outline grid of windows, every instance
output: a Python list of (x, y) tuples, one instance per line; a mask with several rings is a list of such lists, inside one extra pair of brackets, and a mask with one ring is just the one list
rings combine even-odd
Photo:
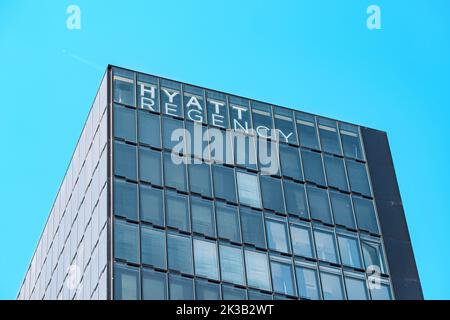
[[(356, 127), (286, 109), (234, 97), (162, 79), (136, 75), (132, 98), (127, 88), (115, 88), (114, 128), (114, 209), (117, 246), (115, 253), (115, 268), (120, 279), (128, 283), (115, 286), (116, 298), (128, 296), (145, 299), (245, 299), (282, 297), (308, 299), (369, 299), (374, 296), (366, 285), (366, 270), (374, 265), (380, 268), (389, 290), (389, 279), (372, 195), (358, 131)], [(212, 142), (217, 137), (227, 137), (223, 148), (208, 148), (201, 151), (192, 145), (185, 149), (177, 149), (185, 136), (171, 134), (179, 128), (186, 128), (189, 135), (205, 139)], [(261, 149), (259, 137), (277, 141), (276, 148), (269, 149), (279, 168), (269, 175), (268, 163), (258, 154), (253, 163), (248, 155)], [(228, 139), (230, 128), (251, 139), (250, 144), (238, 146), (238, 139)], [(137, 249), (140, 254), (123, 253), (124, 248)], [(204, 133), (205, 128), (216, 128), (207, 138)], [(129, 233), (127, 242), (119, 242), (124, 233)], [(243, 149), (246, 156), (242, 162), (238, 155)], [(125, 286), (127, 292), (116, 292)], [(152, 292), (151, 286), (161, 292)], [(184, 159), (189, 163), (177, 163)]]

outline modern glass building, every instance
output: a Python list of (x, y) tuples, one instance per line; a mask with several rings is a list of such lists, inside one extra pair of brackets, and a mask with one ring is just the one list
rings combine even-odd
[(116, 67), (110, 66), (105, 74), (19, 293), (18, 299), (347, 299), (423, 299), (422, 293), (386, 134), (380, 131), (229, 94)]

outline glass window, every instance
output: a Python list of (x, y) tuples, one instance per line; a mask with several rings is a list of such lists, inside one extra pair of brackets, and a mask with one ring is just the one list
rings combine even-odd
[(167, 225), (184, 231), (190, 231), (189, 210), (188, 204), (188, 200), (187, 196), (174, 192), (170, 191), (166, 191), (166, 213)]
[(295, 125), (293, 119), (293, 111), (286, 109), (282, 108), (274, 107), (274, 116), (275, 126), (278, 131), (279, 140), (286, 143), (297, 144), (297, 137), (295, 129)]
[(322, 162), (322, 158), (320, 153), (305, 150), (301, 150), (301, 156), (303, 161), (303, 165), (305, 177), (306, 181), (315, 183), (319, 185), (326, 186)]
[(205, 163), (195, 164), (188, 165), (189, 177), (190, 191), (194, 193), (200, 194), (206, 196), (211, 197), (212, 195), (211, 177), (210, 168), (209, 164)]
[(315, 229), (314, 232), (314, 237), (316, 246), (316, 250), (318, 259), (329, 262), (334, 263), (338, 263), (338, 260), (334, 235), (334, 233), (323, 230)]
[(268, 245), (270, 249), (276, 251), (286, 253), (290, 253), (290, 249), (288, 241), (287, 224), (281, 221), (270, 219), (266, 219), (266, 226)]
[(254, 245), (261, 248), (266, 248), (264, 236), (264, 231), (262, 213), (258, 211), (251, 210), (247, 208), (241, 207), (240, 211), (242, 226), (242, 231), (243, 239), (245, 243)]
[(192, 246), (191, 242), (190, 237), (183, 236), (179, 235), (169, 234), (167, 235), (168, 261), (169, 269), (176, 270), (188, 274), (193, 274), (192, 257)]
[(336, 274), (325, 272), (321, 272), (321, 276), (322, 288), (324, 300), (344, 300), (345, 296), (344, 295), (343, 286), (341, 276)]
[(137, 88), (137, 92), (138, 108), (141, 109), (154, 111), (158, 112), (160, 111), (159, 104), (159, 100), (158, 79), (155, 77), (138, 73), (137, 76), (138, 85)]
[(119, 176), (133, 180), (136, 180), (136, 173), (137, 169), (136, 160), (136, 147), (132, 145), (121, 143), (116, 141), (114, 144), (114, 174)]
[(248, 292), (248, 300), (272, 300), (272, 294), (265, 293), (258, 291), (249, 289)]
[(309, 204), (310, 211), (312, 219), (316, 219), (322, 221), (326, 223), (332, 224), (331, 210), (330, 209), (327, 190), (325, 189), (316, 188), (311, 186), (307, 186), (307, 192)]
[(338, 237), (338, 242), (342, 263), (343, 265), (350, 266), (356, 268), (362, 268), (362, 264), (360, 254), (360, 249), (359, 244), (357, 238), (343, 235), (339, 234)]
[(321, 146), (323, 151), (339, 155), (343, 154), (342, 153), (340, 145), (339, 138), (336, 126), (336, 122), (327, 119), (319, 118), (319, 130)]
[(122, 139), (129, 141), (136, 142), (136, 111), (133, 109), (123, 107), (118, 105), (114, 105), (114, 137)]
[(204, 90), (192, 86), (184, 85), (184, 92), (183, 103), (185, 111), (185, 118), (193, 121), (201, 123), (201, 122), (206, 123), (206, 110), (204, 98)]
[(236, 165), (250, 169), (257, 170), (257, 165), (256, 142), (253, 136), (241, 134), (242, 133), (232, 132), (233, 139), (234, 153), (235, 161)]
[(165, 186), (177, 189), (183, 191), (187, 191), (187, 177), (186, 170), (185, 159), (179, 156), (174, 154), (164, 153), (164, 180)]
[(261, 206), (261, 199), (259, 189), (258, 179), (256, 175), (253, 175), (242, 172), (236, 172), (239, 198), (239, 203), (258, 208), (262, 207)]
[(140, 180), (150, 183), (154, 185), (162, 186), (162, 169), (161, 152), (145, 148), (139, 148), (139, 172)]
[(264, 208), (276, 211), (281, 213), (285, 213), (284, 203), (281, 182), (281, 180), (267, 176), (260, 176), (261, 188), (262, 195)]
[(278, 176), (282, 174), (280, 172), (279, 151), (279, 143), (272, 140), (265, 139), (261, 138), (258, 138), (257, 143), (257, 154), (260, 171), (264, 172), (267, 175), (274, 175)]
[(215, 225), (213, 207), (211, 201), (204, 200), (200, 198), (196, 197), (191, 197), (191, 206), (192, 222), (192, 226), (193, 232), (200, 233), (211, 237), (215, 237)]
[(349, 191), (343, 160), (339, 158), (332, 156), (328, 155), (324, 155), (324, 163), (325, 169), (327, 176), (328, 186), (329, 186), (345, 191)]
[(354, 206), (355, 214), (359, 230), (360, 229), (365, 230), (375, 234), (379, 234), (379, 233), (373, 201), (367, 199), (356, 197), (352, 197)]
[(114, 87), (114, 102), (116, 102), (132, 106), (136, 105), (135, 104), (135, 90), (134, 73), (126, 70), (114, 69), (113, 83)]
[(352, 126), (348, 124), (342, 124), (341, 122), (340, 127), (341, 139), (344, 151), (344, 156), (358, 159), (363, 160), (363, 157), (361, 149), (361, 145), (358, 132), (358, 128), (356, 126)]
[(169, 282), (170, 300), (193, 300), (194, 298), (193, 280), (189, 278), (184, 277), (172, 274), (169, 274)]
[(214, 190), (216, 197), (232, 202), (236, 202), (236, 195), (235, 184), (234, 169), (218, 165), (214, 165), (213, 168)]
[(135, 263), (139, 263), (139, 236), (138, 225), (125, 222), (121, 220), (115, 219), (114, 230), (114, 255), (116, 259), (120, 259), (128, 262)]
[(157, 272), (151, 270), (143, 269), (142, 272), (142, 300), (167, 300), (167, 277), (165, 273)]
[(214, 162), (219, 163), (233, 164), (234, 160), (232, 142), (232, 138), (231, 133), (227, 131), (214, 128), (209, 128), (208, 132), (209, 136), (210, 157)]
[(229, 126), (228, 107), (227, 109), (226, 97), (225, 95), (217, 92), (211, 91), (207, 91), (207, 103), (208, 123), (211, 125), (223, 128), (228, 128)]
[(222, 285), (222, 299), (225, 300), (246, 300), (246, 290), (244, 289), (231, 286), (227, 285)]
[(374, 266), (379, 268), (381, 273), (385, 273), (383, 253), (382, 252), (382, 248), (380, 243), (363, 240), (362, 243), (362, 249), (366, 268), (372, 267)]
[(270, 286), (269, 269), (267, 256), (266, 254), (248, 250), (245, 250), (245, 258), (247, 278), (248, 286), (264, 290), (270, 290)]
[(318, 280), (317, 271), (313, 269), (297, 266), (296, 269), (297, 282), (297, 286), (299, 291), (299, 296), (304, 299), (316, 300), (320, 300), (320, 292)]
[(284, 191), (286, 202), (286, 207), (288, 214), (296, 215), (296, 216), (309, 219), (309, 216), (306, 201), (305, 189), (304, 185), (296, 183), (286, 180), (282, 183), (284, 184)]
[(197, 280), (195, 281), (196, 289), (196, 300), (220, 300), (220, 288), (218, 284), (213, 283), (202, 280)]
[(208, 136), (207, 127), (198, 122), (194, 122), (186, 121), (185, 124), (186, 134), (185, 132), (186, 150), (186, 154), (192, 155), (197, 159), (209, 159), (209, 147), (208, 143), (209, 139)]
[(271, 106), (263, 103), (252, 101), (251, 103), (252, 109), (253, 125), (255, 130), (258, 135), (265, 138), (270, 138), (271, 134), (270, 130), (274, 128), (272, 114)]
[(139, 141), (141, 144), (159, 148), (161, 147), (161, 123), (160, 116), (148, 112), (142, 111), (138, 111), (138, 117)]
[(370, 289), (371, 297), (372, 295), (372, 300), (392, 300), (391, 292), (390, 288), (388, 284), (382, 284), (378, 287), (375, 287)]
[(345, 277), (345, 281), (347, 292), (347, 296), (348, 300), (368, 300), (368, 295), (367, 291), (366, 282), (364, 278)]
[(220, 263), (222, 280), (228, 282), (235, 284), (241, 285), (245, 285), (244, 280), (243, 260), (242, 251), (240, 248), (231, 246), (223, 245), (219, 245), (220, 257)]
[[(230, 118), (233, 119), (229, 122), (233, 122), (235, 120), (241, 124), (240, 128), (241, 127), (250, 127), (250, 117), (248, 112), (249, 106), (249, 100), (236, 96), (228, 96), (228, 98), (230, 106)], [(248, 122), (248, 125), (244, 125), (244, 122)], [(232, 125), (232, 128), (236, 128), (236, 126)]]
[(349, 160), (346, 161), (350, 185), (353, 192), (357, 192), (367, 196), (371, 196), (370, 188), (367, 174), (365, 165), (364, 164)]
[(164, 221), (163, 198), (163, 190), (154, 188), (143, 185), (140, 185), (140, 216), (141, 220), (151, 223), (155, 225), (164, 226)]
[(218, 280), (219, 277), (216, 242), (205, 241), (197, 239), (194, 239), (194, 251), (195, 271), (197, 276), (202, 276), (211, 279)]
[(183, 109), (181, 103), (181, 93), (180, 95), (181, 85), (173, 81), (164, 79), (160, 79), (161, 90), (160, 94), (161, 98), (161, 107), (163, 112), (168, 115), (183, 117)]
[(271, 264), (272, 280), (273, 285), (273, 289), (275, 292), (293, 296), (294, 294), (295, 296), (294, 277), (291, 263), (285, 263), (271, 260)]
[(319, 145), (317, 133), (314, 116), (309, 115), (298, 112), (294, 113), (296, 114), (297, 128), (300, 142), (302, 146), (318, 150), (319, 149)]
[(138, 220), (137, 213), (137, 184), (131, 183), (122, 180), (114, 179), (114, 215), (124, 217), (131, 220)]
[(114, 300), (140, 300), (140, 290), (139, 269), (132, 267), (123, 265), (115, 264), (114, 267)]
[[(180, 143), (184, 143), (184, 130), (183, 121), (176, 119), (166, 117), (162, 117), (162, 126), (163, 124), (162, 137), (163, 147), (167, 149), (171, 150)], [(178, 149), (177, 147), (178, 151), (181, 151)]]
[(345, 226), (351, 229), (356, 229), (353, 211), (349, 195), (337, 192), (330, 191), (329, 193), (335, 224)]
[(299, 150), (298, 148), (283, 144), (280, 144), (280, 160), (282, 172), (282, 175), (286, 177), (290, 177), (297, 180), (303, 180), (303, 177), (301, 165)]
[(218, 202), (216, 202), (216, 212), (217, 220), (218, 234), (219, 238), (224, 238), (234, 242), (240, 243), (241, 242), (239, 218), (238, 214), (237, 207)]
[(142, 263), (156, 268), (165, 269), (166, 267), (166, 248), (165, 233), (162, 231), (147, 227), (143, 226), (141, 228), (141, 239)]
[(291, 236), (293, 249), (295, 255), (301, 256), (309, 258), (314, 258), (315, 256), (314, 252), (313, 245), (311, 230), (309, 227), (297, 225), (290, 225)]

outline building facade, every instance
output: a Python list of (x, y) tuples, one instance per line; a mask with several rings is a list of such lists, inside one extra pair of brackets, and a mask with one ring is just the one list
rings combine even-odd
[(18, 299), (316, 299), (419, 299), (423, 298), (386, 134), (380, 131), (154, 76), (110, 66), (106, 72), (19, 293)]

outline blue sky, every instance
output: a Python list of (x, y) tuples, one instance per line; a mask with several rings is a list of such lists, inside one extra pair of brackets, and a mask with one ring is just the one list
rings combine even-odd
[[(340, 119), (387, 131), (390, 143), (425, 297), (429, 299), (450, 299), (450, 280), (444, 271), (450, 263), (450, 220), (448, 179), (450, 98), (448, 92), (450, 81), (450, 4), (447, 0), (387, 1), (378, 0), (314, 1), (209, 0), (199, 1), (127, 1), (126, 6), (114, 1), (14, 1), (0, 0), (0, 85), (2, 99), (0, 109), (0, 134), (2, 138), (0, 224), (0, 299), (11, 299), (15, 297), (57, 192), (105, 68), (110, 63)], [(382, 30), (366, 29), (366, 8), (373, 3), (381, 7)], [(66, 9), (71, 3), (81, 7), (81, 30), (66, 29)]]

